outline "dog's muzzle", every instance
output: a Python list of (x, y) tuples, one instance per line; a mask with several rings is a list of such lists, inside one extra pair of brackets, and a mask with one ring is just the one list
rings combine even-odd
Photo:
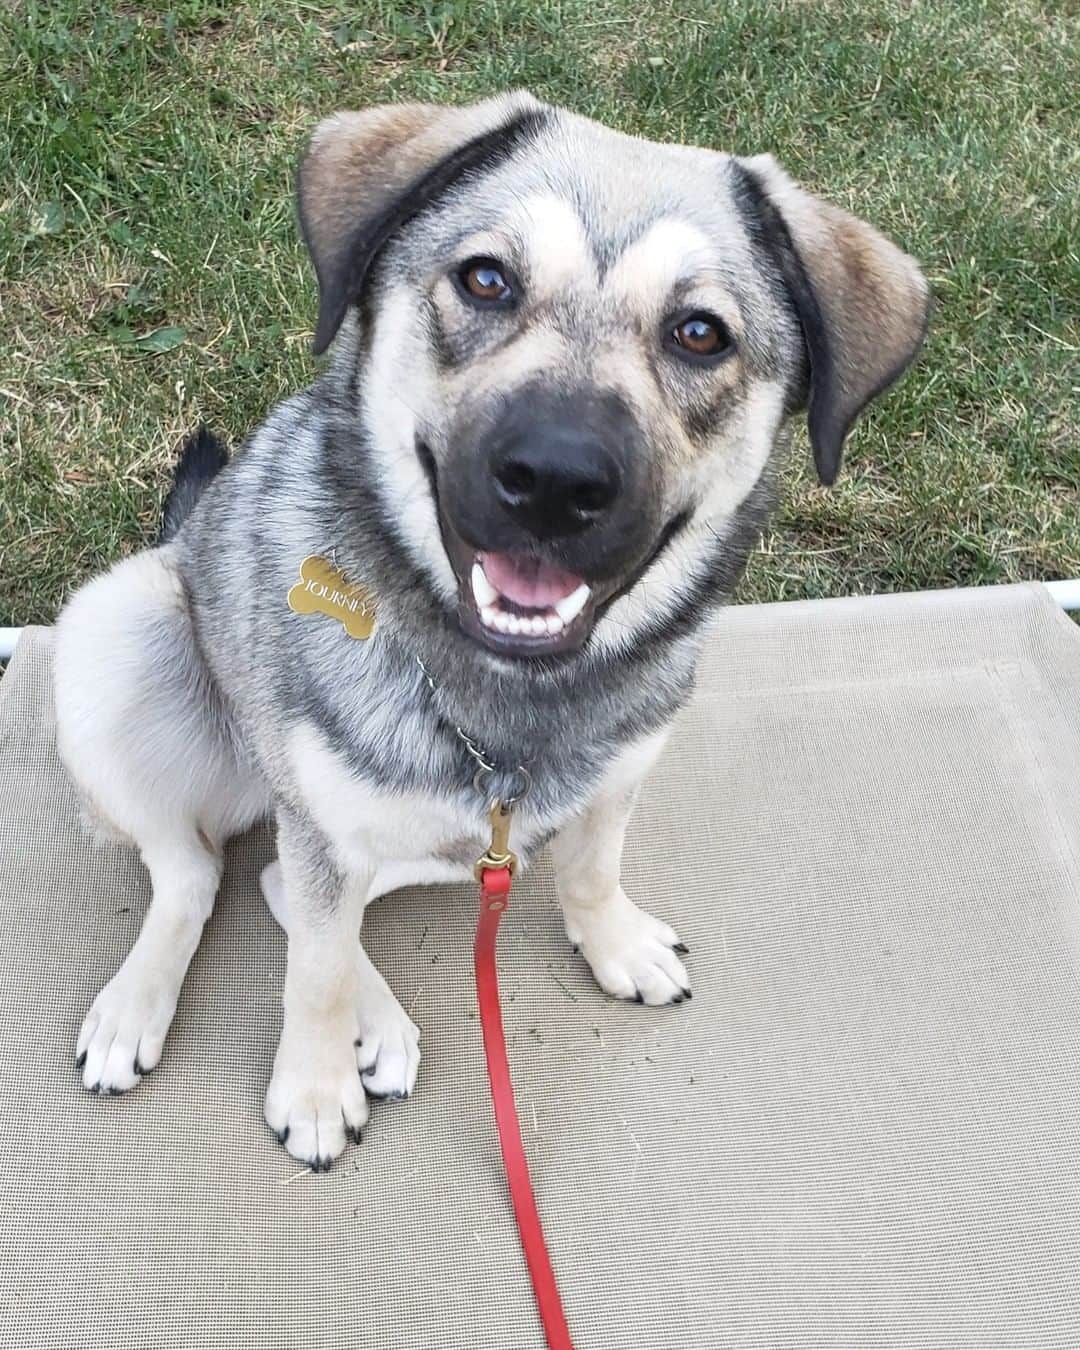
[(655, 495), (649, 489), (642, 435), (626, 404), (613, 393), (593, 390), (573, 396), (530, 387), (503, 401), (481, 424), (456, 429), (435, 489), (443, 540), (460, 585), (459, 617), (465, 631), (489, 648), (505, 655), (532, 656), (572, 652), (585, 643), (601, 607), (626, 584), (655, 545), (657, 535)]

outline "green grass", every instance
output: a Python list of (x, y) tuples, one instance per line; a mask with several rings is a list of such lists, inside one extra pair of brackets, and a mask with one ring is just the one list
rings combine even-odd
[(1074, 404), (1078, 376), (1077, 135), (1080, 29), (1066, 5), (1012, 0), (593, 0), (346, 4), (298, 0), (100, 4), (0, 4), (0, 624), (48, 620), (71, 583), (152, 536), (169, 461), (184, 431), (203, 419), (234, 439), (248, 432), (274, 400), (310, 380), (314, 285), (294, 224), (290, 179), (299, 146), (315, 118), (337, 107), (412, 96), (459, 102), (516, 84), (631, 131), (747, 152), (772, 149), (802, 181), (876, 222), (925, 262), (938, 303), (922, 362), (853, 435), (842, 482), (828, 493), (813, 485), (800, 440), (776, 527), (753, 560), (743, 597), (780, 598), (1080, 575), (1080, 460)]

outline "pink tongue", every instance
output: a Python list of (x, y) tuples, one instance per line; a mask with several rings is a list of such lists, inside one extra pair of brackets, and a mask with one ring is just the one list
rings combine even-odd
[(501, 595), (521, 607), (541, 609), (550, 607), (571, 594), (582, 584), (582, 579), (551, 564), (535, 559), (514, 556), (503, 553), (481, 553), (478, 558), (489, 582)]

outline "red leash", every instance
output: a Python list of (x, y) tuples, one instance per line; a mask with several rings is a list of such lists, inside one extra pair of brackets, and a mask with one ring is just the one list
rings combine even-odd
[(493, 868), (480, 866), (480, 909), (474, 947), (474, 965), (480, 1017), (491, 1093), (504, 1167), (519, 1233), (549, 1350), (574, 1350), (536, 1205), (520, 1130), (502, 1022), (496, 960), (496, 939), (500, 920), (508, 905), (512, 876), (510, 867)]

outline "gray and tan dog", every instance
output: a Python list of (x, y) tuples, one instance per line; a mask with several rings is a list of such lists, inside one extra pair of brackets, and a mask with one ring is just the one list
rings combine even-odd
[[(487, 809), (466, 737), (481, 745), (494, 768), (481, 787), (505, 796), (530, 773), (532, 789), (514, 814), (514, 844), (524, 861), (550, 840), (567, 932), (608, 994), (658, 1005), (690, 996), (676, 932), (634, 905), (619, 883), (622, 841), (636, 792), (689, 691), (709, 614), (729, 595), (766, 517), (787, 417), (805, 407), (818, 473), (831, 482), (852, 420), (909, 364), (923, 336), (928, 292), (916, 264), (867, 225), (801, 191), (773, 161), (635, 140), (517, 93), (464, 108), (406, 105), (338, 115), (319, 125), (299, 173), (300, 216), (321, 289), (315, 350), (334, 348), (315, 385), (282, 403), (230, 463), (205, 438), (192, 443), (180, 466), (161, 541), (81, 588), (60, 614), (55, 689), (61, 752), (97, 825), (137, 846), (152, 878), (153, 899), (131, 954), (94, 1002), (77, 1039), (84, 1086), (107, 1093), (132, 1088), (159, 1059), (185, 974), (216, 896), (225, 840), (263, 816), (276, 819), (279, 859), (263, 876), (264, 893), (289, 933), (284, 1025), (264, 1109), (290, 1154), (327, 1167), (367, 1120), (367, 1096), (407, 1096), (418, 1070), (418, 1033), (356, 941), (366, 903), (396, 886), (466, 879), (487, 841)], [(296, 585), (341, 607), (361, 584), (365, 622), (358, 630), (286, 602)]]

